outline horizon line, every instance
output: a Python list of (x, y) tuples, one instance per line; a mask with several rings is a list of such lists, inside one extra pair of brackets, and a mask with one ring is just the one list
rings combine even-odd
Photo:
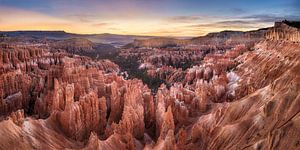
[(195, 36), (191, 35), (173, 36), (172, 35), (168, 36), (153, 35), (149, 34), (125, 34), (119, 33), (121, 34), (114, 33), (110, 33), (106, 32), (102, 33), (81, 33), (69, 32), (65, 30), (42, 30), (44, 29), (38, 30), (0, 30), (0, 34), (2, 32), (63, 32), (69, 34), (86, 35), (106, 35), (104, 34), (111, 35), (129, 36), (138, 36), (155, 37), (174, 37), (189, 38), (205, 36), (211, 33), (216, 33), (229, 31), (232, 32), (248, 32), (260, 30), (265, 29), (271, 28), (273, 26), (268, 26), (270, 27), (265, 27), (249, 30), (241, 31), (243, 30), (233, 30), (227, 29), (215, 32), (210, 32), (206, 34), (202, 35)]

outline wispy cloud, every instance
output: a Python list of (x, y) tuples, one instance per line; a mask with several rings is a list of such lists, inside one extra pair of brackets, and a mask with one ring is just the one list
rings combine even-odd
[(114, 23), (100, 22), (101, 23), (96, 23), (92, 24), (92, 26), (97, 27), (111, 27), (112, 25), (116, 25)]
[(86, 14), (82, 13), (84, 14), (76, 14), (68, 15), (66, 16), (72, 18), (70, 19), (75, 19), (77, 21), (83, 22), (88, 23), (86, 22), (91, 22), (98, 18), (96, 15), (92, 14)]
[(201, 28), (222, 28), (222, 29), (226, 28), (230, 29), (235, 28), (239, 29), (240, 28), (257, 28), (261, 27), (260, 25), (254, 22), (245, 21), (241, 20), (234, 20), (232, 21), (221, 21), (212, 23), (200, 24), (195, 24), (190, 26), (190, 27)]
[(244, 14), (248, 12), (244, 9), (240, 8), (230, 8), (229, 11), (234, 14)]
[(197, 21), (203, 17), (197, 16), (174, 16), (172, 17), (168, 17), (166, 20), (166, 21), (176, 23), (188, 23)]
[(259, 22), (263, 22), (265, 23), (278, 21), (287, 20), (300, 20), (300, 15), (287, 15), (281, 16), (270, 14), (257, 14), (259, 15), (255, 15), (245, 16), (240, 19), (246, 19), (250, 21), (253, 20), (251, 21)]

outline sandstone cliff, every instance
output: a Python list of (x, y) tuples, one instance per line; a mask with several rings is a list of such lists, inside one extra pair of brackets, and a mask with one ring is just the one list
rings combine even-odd
[(296, 27), (290, 26), (289, 27), (288, 22), (276, 22), (274, 27), (271, 28), (266, 34), (266, 38), (272, 40), (281, 40), (285, 41), (300, 42), (300, 29)]

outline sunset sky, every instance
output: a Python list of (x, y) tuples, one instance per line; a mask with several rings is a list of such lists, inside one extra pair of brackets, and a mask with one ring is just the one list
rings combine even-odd
[(293, 20), (300, 20), (300, 4), (299, 0), (0, 0), (0, 31), (25, 30), (62, 30), (73, 33), (107, 33), (120, 34), (143, 35), (174, 36), (197, 36), (206, 34), (210, 32), (225, 30), (251, 30), (271, 26), (274, 21), (279, 21), (284, 19)]

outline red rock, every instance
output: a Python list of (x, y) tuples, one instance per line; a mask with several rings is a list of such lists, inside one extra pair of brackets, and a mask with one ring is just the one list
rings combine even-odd
[[(173, 149), (298, 149), (300, 129), (299, 105), (300, 81), (299, 73), (300, 63), (299, 43), (294, 41), (296, 35), (287, 35), (278, 39), (277, 35), (290, 32), (283, 29), (270, 29), (268, 33), (285, 31), (271, 35), (267, 35), (267, 40), (259, 42), (249, 51), (251, 43), (257, 41), (264, 31), (242, 32), (225, 32), (210, 34), (205, 37), (193, 39), (193, 42), (217, 44), (204, 46), (204, 48), (212, 48), (204, 58), (203, 52), (194, 52), (198, 47), (188, 50), (180, 51), (173, 48), (145, 50), (141, 52), (137, 49), (128, 49), (120, 53), (125, 56), (140, 56), (142, 63), (150, 63), (147, 71), (151, 76), (161, 78), (167, 83), (159, 88), (157, 94), (153, 94), (140, 80), (125, 80), (117, 74), (118, 67), (108, 60), (94, 61), (86, 57), (76, 56), (65, 53), (51, 52), (46, 46), (43, 50), (34, 46), (19, 48), (15, 46), (7, 46), (0, 53), (0, 106), (1, 110), (0, 127), (0, 137), (0, 149)], [(203, 61), (185, 70), (178, 66), (181, 61), (189, 60), (196, 61), (203, 56)], [(210, 41), (217, 38), (220, 42)], [(217, 52), (218, 48), (226, 50)], [(157, 55), (149, 56), (157, 51)]]
[(76, 140), (82, 140), (88, 137), (91, 131), (98, 133), (99, 129), (100, 116), (99, 113), (99, 101), (97, 95), (93, 92), (90, 93), (80, 98), (80, 100), (71, 104), (70, 106), (67, 105), (65, 110), (61, 112), (58, 113), (58, 119), (63, 131), (70, 137)]
[(299, 42), (300, 40), (300, 32), (299, 28), (294, 27), (290, 26), (287, 24), (283, 22), (276, 22), (274, 26), (266, 33), (266, 38), (272, 40), (284, 40), (288, 41)]
[(114, 122), (118, 123), (120, 121), (122, 114), (122, 113), (124, 106), (124, 101), (121, 100), (121, 93), (118, 88), (118, 83), (114, 82), (112, 82), (111, 86), (110, 84), (111, 91), (111, 95), (110, 106), (111, 112), (108, 120), (108, 124), (112, 124), (112, 122)]
[(130, 150), (135, 148), (133, 139), (131, 135), (129, 134), (122, 135), (120, 134), (114, 134), (109, 137), (109, 138), (104, 141), (100, 141), (94, 133), (92, 133), (90, 137), (87, 145), (84, 149), (88, 150), (99, 149), (119, 149)]
[(150, 92), (148, 92), (143, 94), (144, 104), (144, 114), (145, 126), (146, 128), (150, 128), (150, 127), (154, 126), (155, 122), (155, 106), (153, 97)]
[(167, 136), (169, 133), (170, 135), (169, 131), (172, 130), (174, 131), (175, 129), (174, 121), (172, 112), (172, 108), (170, 107), (168, 107), (167, 111), (164, 113), (163, 118), (163, 122), (160, 128), (159, 141), (160, 139), (164, 140)]
[(103, 97), (100, 99), (99, 106), (99, 111), (100, 109), (99, 116), (100, 114), (99, 123), (99, 131), (100, 135), (103, 135), (104, 134), (107, 123), (107, 118), (106, 120), (107, 112), (107, 106), (105, 97)]
[(15, 124), (19, 125), (20, 127), (23, 123), (25, 118), (24, 110), (17, 110), (16, 112), (12, 112), (10, 116), (9, 116)]

